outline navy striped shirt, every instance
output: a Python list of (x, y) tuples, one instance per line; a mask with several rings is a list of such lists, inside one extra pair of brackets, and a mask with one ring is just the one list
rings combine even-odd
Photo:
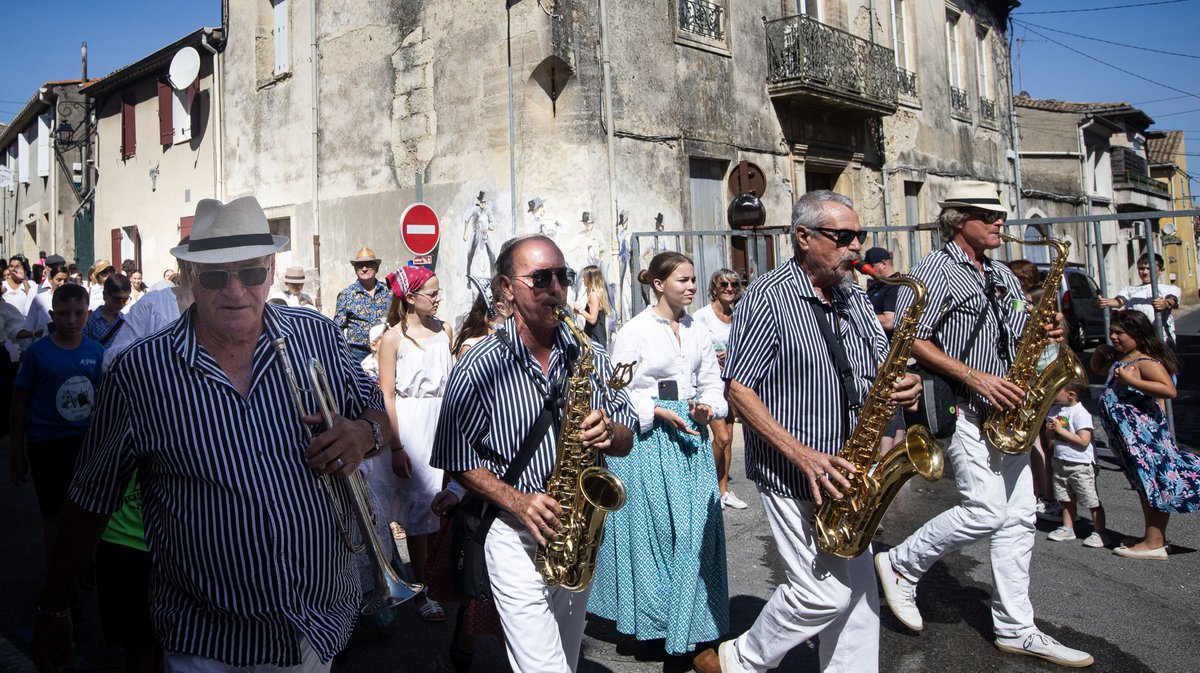
[[(579, 350), (567, 329), (559, 325), (546, 377), (540, 365), (518, 335), (515, 319), (510, 317), (502, 329), (512, 336), (511, 342), (516, 354), (525, 362), (524, 367), (498, 334), (490, 335), (471, 348), (451, 371), (440, 415), (430, 464), (435, 468), (463, 473), (485, 466), (499, 478), (516, 456), (528, 430), (534, 425), (542, 409), (544, 397), (530, 377), (535, 377), (545, 390), (559, 389), (568, 376), (567, 359), (574, 361)], [(592, 378), (591, 409), (604, 409), (612, 421), (633, 430), (638, 426), (636, 414), (624, 389), (614, 393), (611, 400), (606, 398), (602, 384), (612, 376), (612, 368), (607, 353), (599, 344), (592, 342), (594, 371)], [(543, 492), (556, 463), (559, 417), (541, 441), (515, 488), (524, 493)]]
[[(735, 310), (723, 377), (754, 390), (775, 420), (804, 445), (827, 454), (837, 454), (857, 419), (857, 414), (874, 379), (878, 365), (886, 356), (888, 341), (864, 292), (856, 286), (836, 286), (825, 291), (832, 299), (834, 319), (827, 318), (822, 307), (826, 305), (816, 293), (809, 277), (793, 259), (753, 281)], [(806, 477), (787, 457), (746, 425), (745, 432), (746, 476), (762, 487), (784, 496), (812, 500)], [(855, 390), (847, 406), (843, 401), (843, 385), (817, 321), (828, 320), (832, 332), (843, 345), (851, 366)]]
[[(922, 281), (928, 289), (926, 308), (917, 331), (917, 338), (932, 341), (945, 353), (974, 369), (998, 376), (1006, 374), (1015, 355), (1019, 339), (1028, 317), (1024, 295), (1018, 280), (1007, 266), (983, 256), (983, 271), (974, 265), (960, 246), (952, 242), (925, 257), (910, 273)], [(900, 317), (914, 300), (910, 288), (901, 287), (895, 314)], [(973, 393), (967, 403), (973, 411), (984, 414), (991, 410), (990, 402)], [(993, 301), (989, 302), (985, 293), (990, 280), (993, 287)], [(959, 385), (959, 396), (966, 398), (967, 389)], [(971, 347), (965, 358), (960, 357), (969, 342)], [(982, 324), (975, 330), (982, 314)]]
[[(298, 632), (305, 636), (325, 662), (345, 646), (358, 611), (359, 588), (350, 555), (337, 532), (333, 507), (316, 474), (301, 457), (307, 445), (273, 341), (286, 336), (292, 367), (301, 377), (310, 355), (326, 365), (339, 414), (356, 419), (365, 408), (383, 410), (382, 392), (368, 381), (333, 322), (311, 309), (266, 305), (263, 331), (253, 353), (253, 377), (248, 397), (244, 400), (206, 349), (195, 339), (195, 307), (169, 326), (136, 343), (116, 359), (105, 377), (93, 423), (81, 454), (69, 498), (85, 510), (109, 515), (120, 507), (125, 486), (136, 467), (141, 485), (146, 536), (153, 563), (150, 593), (152, 621), (166, 651), (212, 658), (234, 666), (265, 664), (292, 666), (300, 663)], [(306, 409), (316, 410), (310, 393), (303, 393)], [(134, 406), (150, 394), (155, 403)]]

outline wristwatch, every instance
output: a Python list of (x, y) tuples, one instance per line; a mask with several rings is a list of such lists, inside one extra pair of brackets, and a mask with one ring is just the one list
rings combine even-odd
[(374, 445), (364, 456), (364, 458), (371, 458), (379, 454), (382, 450), (385, 444), (380, 424), (368, 418), (360, 418), (367, 422), (371, 428), (374, 440)]

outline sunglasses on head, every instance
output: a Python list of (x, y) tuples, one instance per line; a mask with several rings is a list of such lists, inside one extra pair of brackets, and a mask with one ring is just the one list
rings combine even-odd
[(841, 247), (849, 246), (853, 240), (857, 240), (860, 245), (864, 242), (867, 236), (867, 232), (847, 229), (831, 229), (820, 227), (808, 227), (809, 230), (820, 232)]
[(574, 284), (576, 277), (576, 272), (568, 267), (558, 267), (560, 268), (540, 269), (529, 274), (517, 277), (530, 278), (532, 288), (544, 289), (549, 287), (552, 279), (556, 277), (561, 287), (566, 287)]
[(265, 266), (254, 266), (239, 269), (232, 273), (228, 270), (220, 269), (197, 271), (196, 277), (201, 287), (210, 291), (219, 291), (228, 285), (231, 275), (236, 274), (240, 283), (245, 287), (256, 287), (261, 285), (265, 282), (269, 272), (269, 268)]

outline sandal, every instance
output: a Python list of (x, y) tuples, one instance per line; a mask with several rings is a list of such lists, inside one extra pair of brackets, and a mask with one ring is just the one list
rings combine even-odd
[(445, 612), (439, 603), (431, 599), (426, 596), (424, 603), (419, 606), (418, 610), (419, 616), (423, 621), (433, 623), (444, 622), (446, 618)]

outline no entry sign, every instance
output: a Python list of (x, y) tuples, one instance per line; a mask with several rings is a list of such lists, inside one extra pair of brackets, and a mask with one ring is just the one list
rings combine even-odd
[(402, 240), (410, 252), (416, 256), (428, 255), (438, 246), (440, 229), (438, 217), (430, 207), (422, 203), (415, 203), (406, 208), (401, 217), (400, 230)]

